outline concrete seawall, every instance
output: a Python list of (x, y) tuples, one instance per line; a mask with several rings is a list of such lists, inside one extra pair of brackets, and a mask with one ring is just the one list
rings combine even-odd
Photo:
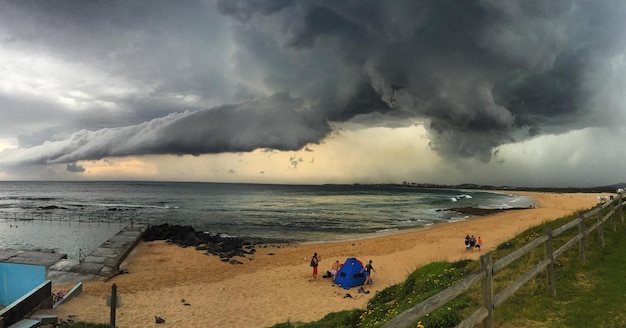
[(93, 279), (100, 277), (107, 277), (117, 272), (120, 265), (141, 239), (142, 235), (145, 230), (145, 226), (130, 225), (121, 229), (119, 232), (83, 258), (79, 261), (66, 259), (64, 254), (29, 251), (7, 250), (0, 250), (0, 262), (37, 265), (45, 266), (47, 270), (47, 279), (52, 281), (52, 285), (56, 285), (80, 282)]
[(81, 261), (80, 260), (77, 266), (75, 261), (62, 260), (51, 266), (48, 271), (48, 279), (53, 281), (53, 285), (89, 280), (99, 277), (106, 277), (118, 271), (119, 266), (141, 239), (141, 238), (146, 227), (134, 225), (125, 227), (119, 232), (90, 253)]

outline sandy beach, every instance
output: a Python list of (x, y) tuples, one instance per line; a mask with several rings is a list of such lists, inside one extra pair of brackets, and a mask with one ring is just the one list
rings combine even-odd
[[(116, 284), (123, 304), (117, 311), (117, 327), (267, 327), (280, 322), (305, 322), (317, 320), (331, 312), (364, 307), (375, 292), (404, 280), (409, 273), (422, 265), (439, 260), (454, 261), (467, 258), (476, 259), (482, 254), (530, 227), (597, 205), (599, 196), (609, 194), (569, 194), (522, 192), (509, 192), (532, 197), (536, 202), (536, 208), (508, 211), (458, 222), (435, 225), (428, 228), (358, 240), (327, 243), (314, 243), (257, 247), (255, 254), (237, 259), (245, 264), (237, 265), (221, 262), (219, 258), (191, 248), (183, 248), (163, 242), (141, 242), (121, 266), (129, 272), (105, 281), (101, 280), (84, 282), (84, 293), (54, 309), (43, 312), (58, 315), (62, 320), (71, 317), (77, 321), (109, 323), (110, 310), (105, 304), (106, 295), (110, 294), (112, 284)], [(348, 257), (355, 257), (364, 262), (371, 259), (377, 273), (373, 276), (375, 284), (368, 287), (370, 294), (357, 293), (356, 288), (346, 290), (332, 284), (331, 279), (323, 279), (321, 275), (329, 269), (335, 260), (343, 261)], [(464, 250), (464, 237), (468, 234), (482, 236), (484, 250), (468, 252)], [(315, 251), (320, 255), (320, 276), (313, 280), (309, 259)], [(155, 324), (155, 315), (166, 320), (161, 324)], [(67, 291), (71, 286), (53, 286)], [(349, 292), (353, 298), (343, 298)]]

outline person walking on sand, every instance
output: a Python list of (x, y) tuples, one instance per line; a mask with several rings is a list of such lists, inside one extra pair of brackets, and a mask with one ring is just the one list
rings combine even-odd
[(320, 259), (318, 256), (319, 255), (315, 252), (311, 259), (310, 266), (313, 267), (313, 280), (316, 280), (318, 272), (318, 266)]
[(476, 243), (476, 247), (480, 252), (482, 245), (482, 240), (480, 236), (478, 236)]
[(368, 284), (373, 284), (373, 282), (371, 278), (371, 271), (374, 271), (376, 274), (376, 270), (373, 268), (372, 264), (372, 260), (369, 260), (369, 261), (361, 271), (365, 273), (366, 279), (364, 283), (364, 286)]

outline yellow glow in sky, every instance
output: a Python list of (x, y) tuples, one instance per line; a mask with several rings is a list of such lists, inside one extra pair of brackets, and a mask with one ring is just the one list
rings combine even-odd
[(401, 182), (417, 176), (426, 176), (439, 165), (440, 157), (429, 148), (426, 132), (421, 125), (402, 128), (386, 128), (380, 127), (355, 130), (344, 130), (331, 136), (323, 144), (309, 146), (299, 151), (287, 151), (257, 150), (250, 153), (230, 153), (196, 156), (179, 156), (167, 155), (120, 158), (111, 158), (103, 160), (79, 162), (86, 170), (79, 174), (88, 179), (127, 179), (224, 182), (283, 183), (355, 183)]

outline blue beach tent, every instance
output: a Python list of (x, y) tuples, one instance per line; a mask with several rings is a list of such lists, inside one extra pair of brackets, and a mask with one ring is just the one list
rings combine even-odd
[(366, 279), (364, 271), (362, 273), (363, 267), (362, 262), (355, 258), (347, 258), (345, 262), (337, 274), (334, 283), (344, 288), (344, 289), (348, 289), (355, 286), (359, 286), (363, 285)]

